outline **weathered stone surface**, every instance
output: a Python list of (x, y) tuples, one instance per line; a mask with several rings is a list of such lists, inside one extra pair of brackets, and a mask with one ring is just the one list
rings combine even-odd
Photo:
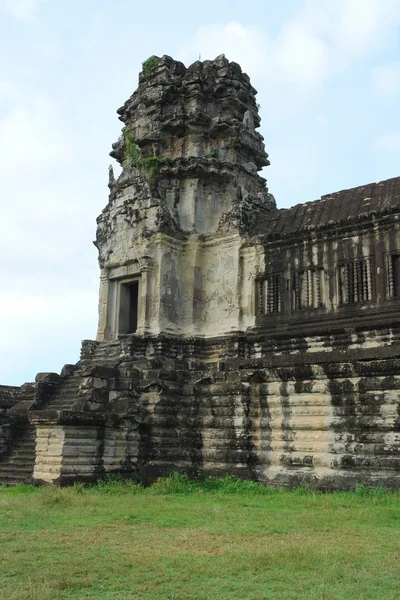
[(46, 372), (41, 372), (36, 375), (35, 380), (36, 383), (58, 383), (60, 379), (60, 375), (56, 373)]
[(79, 363), (64, 367), (60, 375), (42, 373), (19, 389), (0, 386), (0, 483), (30, 480), (61, 484), (79, 480), (91, 481), (110, 473), (141, 477), (146, 481), (171, 470), (226, 472), (276, 485), (295, 485), (304, 482), (323, 488), (347, 488), (359, 483), (400, 487), (400, 295), (399, 178), (325, 196), (319, 201), (279, 211), (258, 171), (269, 162), (258, 127), (260, 123), (254, 89), (238, 65), (221, 56), (213, 61), (196, 62), (188, 68), (166, 56), (145, 61), (137, 90), (118, 112), (125, 129), (111, 152), (123, 168), (118, 178), (109, 172), (110, 201), (98, 219), (97, 242), (100, 263), (99, 324), (97, 341), (84, 340)]
[[(254, 89), (239, 67), (222, 56), (213, 61), (198, 62), (188, 68), (168, 57), (151, 59), (151, 68), (143, 71), (138, 89), (118, 112), (125, 125), (124, 132), (111, 153), (123, 166), (122, 173), (112, 186), (109, 203), (98, 220), (97, 244), (102, 271), (99, 309), (100, 313), (98, 339), (112, 339), (127, 331), (116, 313), (119, 309), (118, 296), (124, 291), (119, 282), (136, 278), (140, 280), (138, 334), (168, 331), (172, 333), (214, 335), (239, 328), (240, 308), (237, 303), (241, 240), (239, 233), (246, 231), (258, 218), (276, 207), (274, 199), (268, 192), (265, 180), (256, 173), (268, 162), (262, 137), (256, 130), (260, 123)], [(215, 292), (216, 284), (221, 289), (217, 299)]]
[(20, 397), (20, 389), (15, 386), (0, 386), (0, 414), (15, 405), (18, 401)]

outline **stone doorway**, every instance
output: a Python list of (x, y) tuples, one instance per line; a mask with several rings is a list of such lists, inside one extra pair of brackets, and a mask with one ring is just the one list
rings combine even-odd
[(128, 281), (123, 281), (120, 283), (119, 298), (119, 319), (118, 334), (125, 334), (136, 333), (138, 325), (139, 292), (140, 283), (140, 279), (135, 279)]

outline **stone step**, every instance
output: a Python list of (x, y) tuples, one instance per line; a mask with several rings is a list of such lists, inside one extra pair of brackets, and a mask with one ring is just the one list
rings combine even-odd
[(65, 395), (72, 394), (76, 395), (78, 388), (79, 387), (75, 386), (73, 387), (65, 388), (61, 388), (54, 392), (53, 397), (56, 397), (61, 395)]
[(17, 480), (21, 482), (27, 482), (32, 480), (33, 476), (33, 469), (19, 469), (15, 466), (12, 471), (10, 470), (0, 470), (0, 485), (6, 484), (11, 480)]
[(66, 404), (59, 404), (50, 406), (46, 408), (46, 410), (55, 411), (69, 410), (73, 410), (74, 408), (74, 403), (70, 403)]
[(53, 407), (58, 404), (66, 404), (64, 403), (70, 404), (75, 402), (80, 397), (76, 394), (74, 395), (66, 396), (62, 396), (52, 399), (52, 401), (47, 405)]
[(27, 426), (15, 439), (9, 454), (0, 458), (0, 484), (13, 485), (23, 482), (28, 482), (32, 479), (35, 460), (35, 428), (31, 426)]
[(78, 390), (81, 380), (80, 375), (75, 374), (71, 374), (60, 385), (56, 387), (52, 396), (46, 406), (46, 409), (63, 410), (72, 409), (74, 404), (79, 397), (78, 394)]
[(54, 395), (55, 395), (69, 391), (74, 390), (72, 391), (76, 391), (78, 388), (78, 382), (75, 384), (67, 384), (61, 385), (57, 388), (54, 391)]
[(15, 443), (11, 453), (7, 456), (1, 458), (0, 466), (7, 464), (11, 462), (25, 462), (28, 460), (30, 460), (35, 453), (35, 446), (29, 449), (22, 449), (18, 447), (17, 443)]
[(10, 464), (16, 467), (16, 469), (25, 471), (30, 469), (29, 464), (28, 466), (29, 460), (33, 459), (31, 455), (30, 457), (15, 457), (13, 458), (9, 457), (9, 460), (0, 465), (0, 470), (3, 472), (9, 471)]
[[(25, 460), (26, 458), (30, 458), (33, 452), (35, 452), (35, 448), (34, 446), (30, 448), (21, 449), (21, 447), (18, 451), (18, 457), (9, 456), (7, 462), (18, 460)], [(1, 462), (0, 465), (1, 467)]]
[(0, 485), (11, 486), (13, 486), (21, 484), (28, 484), (32, 483), (32, 479), (27, 477), (18, 478), (14, 478), (4, 477)]
[(18, 465), (13, 465), (13, 470), (5, 468), (0, 469), (0, 473), (1, 481), (2, 483), (3, 478), (18, 478), (32, 476), (33, 472), (33, 467), (32, 469), (19, 467)]
[(53, 397), (70, 393), (76, 393), (78, 389), (78, 384), (74, 384), (76, 385), (65, 385), (61, 386), (54, 391)]
[(47, 404), (46, 408), (52, 408), (59, 404), (65, 404), (72, 405), (79, 397), (76, 395), (72, 395), (70, 396), (61, 396), (53, 399)]
[(115, 361), (120, 359), (121, 358), (121, 354), (120, 352), (106, 353), (103, 351), (95, 351), (90, 360), (90, 362), (96, 363), (96, 364), (100, 363), (102, 364), (106, 362)]
[(62, 401), (67, 400), (65, 401), (73, 400), (77, 399), (79, 397), (77, 393), (78, 392), (72, 393), (73, 392), (66, 394), (58, 394), (57, 396), (53, 396), (49, 403), (48, 402), (49, 406), (51, 404), (52, 405), (58, 401)]

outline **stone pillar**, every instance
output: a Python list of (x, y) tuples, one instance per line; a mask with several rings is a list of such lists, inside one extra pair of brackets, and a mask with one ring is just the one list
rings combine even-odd
[(152, 294), (152, 279), (154, 266), (152, 258), (146, 257), (140, 260), (140, 274), (141, 276), (139, 289), (138, 308), (138, 319), (137, 334), (145, 334), (151, 329), (150, 302)]
[(36, 457), (33, 476), (34, 481), (42, 481), (47, 483), (51, 483), (59, 479), (62, 470), (63, 450), (65, 435), (65, 431), (63, 427), (54, 423), (42, 424), (36, 426)]
[(201, 320), (202, 310), (202, 269), (201, 242), (199, 236), (192, 236), (187, 242), (181, 255), (180, 265), (182, 286), (182, 326), (185, 333), (191, 335), (197, 332), (197, 321)]
[(103, 475), (104, 471), (102, 460), (104, 434), (105, 414), (63, 410), (43, 410), (30, 412), (29, 419), (36, 429), (36, 458), (33, 477), (34, 481), (39, 482), (58, 483), (72, 481), (78, 479), (94, 480)]
[(239, 329), (243, 331), (255, 325), (257, 304), (256, 299), (256, 281), (258, 277), (265, 272), (265, 255), (264, 248), (260, 245), (256, 246), (241, 248), (239, 258), (238, 286), (239, 320)]
[(130, 476), (135, 470), (139, 452), (139, 439), (138, 426), (135, 420), (129, 419), (116, 421), (105, 414), (96, 412), (46, 410), (44, 411), (32, 411), (29, 416), (30, 422), (36, 427), (36, 459), (33, 476), (34, 481), (59, 484), (72, 482), (76, 480), (93, 481), (104, 476), (108, 472), (124, 473)]
[(99, 294), (98, 315), (98, 329), (96, 339), (99, 341), (103, 340), (107, 338), (107, 314), (109, 286), (109, 283), (107, 275), (105, 271), (102, 271), (100, 278)]

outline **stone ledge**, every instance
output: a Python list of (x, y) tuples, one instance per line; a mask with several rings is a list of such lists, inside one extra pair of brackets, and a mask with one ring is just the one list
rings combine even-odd
[(103, 413), (96, 413), (82, 412), (67, 410), (42, 410), (40, 411), (30, 411), (28, 417), (30, 423), (36, 425), (83, 425), (104, 425), (106, 421), (110, 416)]

